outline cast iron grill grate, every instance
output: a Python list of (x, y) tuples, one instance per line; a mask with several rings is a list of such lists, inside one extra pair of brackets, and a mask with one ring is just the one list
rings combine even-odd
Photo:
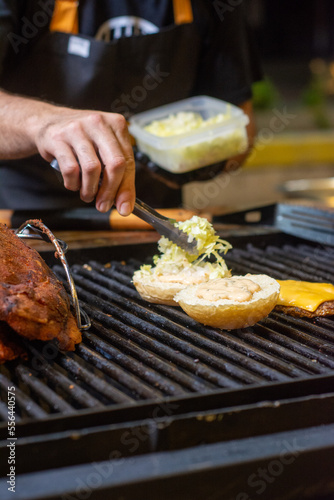
[[(0, 368), (0, 385), (2, 396), (13, 383), (16, 387), (16, 413), (18, 422), (27, 419), (45, 419), (51, 414), (72, 414), (84, 409), (96, 409), (114, 405), (132, 406), (144, 401), (161, 401), (170, 397), (182, 397), (192, 394), (204, 394), (236, 389), (246, 386), (255, 386), (306, 378), (332, 373), (334, 369), (334, 324), (333, 317), (310, 320), (289, 317), (281, 313), (273, 312), (266, 319), (250, 328), (224, 332), (203, 326), (190, 318), (178, 308), (149, 304), (141, 299), (131, 283), (132, 274), (142, 263), (131, 258), (127, 263), (112, 261), (106, 265), (93, 261), (82, 266), (74, 265), (72, 271), (81, 305), (92, 319), (92, 328), (83, 334), (83, 340), (74, 353), (60, 353), (55, 344), (26, 343), (30, 356), (27, 362), (10, 363)], [(225, 257), (234, 274), (265, 273), (277, 279), (296, 279), (334, 282), (334, 248), (300, 244), (261, 248), (251, 245), (244, 249), (234, 249)], [(7, 422), (7, 405), (0, 402), (0, 419)], [(61, 278), (64, 271), (58, 266), (55, 270)]]

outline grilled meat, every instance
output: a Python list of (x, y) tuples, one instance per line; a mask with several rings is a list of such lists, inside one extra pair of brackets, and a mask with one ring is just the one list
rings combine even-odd
[(0, 365), (6, 361), (10, 361), (19, 357), (26, 358), (27, 356), (26, 352), (24, 348), (21, 344), (19, 336), (9, 327), (7, 323), (0, 321)]
[(4, 225), (0, 223), (0, 320), (5, 322), (20, 335), (29, 339), (35, 339), (47, 341), (54, 339), (58, 340), (60, 349), (67, 350), (74, 350), (75, 345), (81, 341), (81, 334), (77, 326), (75, 319), (70, 310), (70, 303), (64, 287), (37, 252), (28, 246), (18, 237)]
[(334, 315), (334, 301), (326, 301), (319, 305), (315, 311), (309, 311), (301, 308), (295, 307), (290, 306), (276, 305), (275, 310), (279, 311), (292, 316), (297, 317), (306, 317), (311, 318), (323, 316), (327, 316)]

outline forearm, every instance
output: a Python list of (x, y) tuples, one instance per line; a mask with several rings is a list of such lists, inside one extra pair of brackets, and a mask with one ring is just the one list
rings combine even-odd
[[(125, 118), (119, 114), (85, 110), (79, 110), (53, 105), (40, 101), (12, 95), (0, 91), (0, 159), (18, 159), (38, 153), (49, 163), (54, 157), (58, 160), (65, 187), (72, 191), (79, 191), (82, 201), (91, 202), (95, 197), (98, 210), (106, 213), (115, 202), (118, 211), (123, 215), (127, 215), (132, 211), (135, 198), (135, 165), (131, 143)], [(100, 185), (101, 172), (103, 177)]]
[(42, 122), (45, 118), (51, 116), (51, 112), (58, 108), (47, 103), (27, 98), (9, 94), (0, 90), (0, 159), (16, 159), (29, 156), (38, 152), (36, 142), (37, 124)]

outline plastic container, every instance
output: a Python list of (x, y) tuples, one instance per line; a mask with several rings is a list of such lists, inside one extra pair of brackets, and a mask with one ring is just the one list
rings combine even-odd
[[(136, 140), (137, 146), (140, 151), (148, 155), (151, 160), (159, 166), (172, 173), (182, 173), (187, 172), (220, 162), (245, 151), (248, 145), (246, 126), (249, 122), (248, 116), (239, 108), (231, 104), (221, 100), (205, 96), (196, 96), (146, 111), (130, 117), (129, 131)], [(177, 125), (181, 125), (175, 134), (171, 126), (168, 131), (171, 135), (162, 137), (145, 130), (148, 125), (161, 129), (168, 123), (177, 117)], [(190, 120), (185, 131), (182, 119), (191, 115), (179, 115), (185, 113), (196, 113)], [(199, 121), (203, 120), (201, 126), (197, 127)], [(168, 118), (167, 122), (160, 122)]]

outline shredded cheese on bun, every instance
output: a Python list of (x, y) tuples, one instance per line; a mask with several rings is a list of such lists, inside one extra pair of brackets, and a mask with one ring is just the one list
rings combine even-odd
[(208, 220), (194, 215), (190, 220), (174, 223), (177, 227), (187, 234), (189, 242), (196, 240), (198, 255), (190, 254), (165, 237), (161, 237), (158, 243), (159, 254), (153, 257), (153, 265), (143, 265), (133, 274), (133, 282), (137, 290), (145, 300), (155, 303), (177, 305), (173, 298), (175, 294), (189, 284), (196, 284), (219, 278), (230, 276), (230, 272), (222, 255), (230, 249), (231, 245), (217, 235), (213, 226)]

